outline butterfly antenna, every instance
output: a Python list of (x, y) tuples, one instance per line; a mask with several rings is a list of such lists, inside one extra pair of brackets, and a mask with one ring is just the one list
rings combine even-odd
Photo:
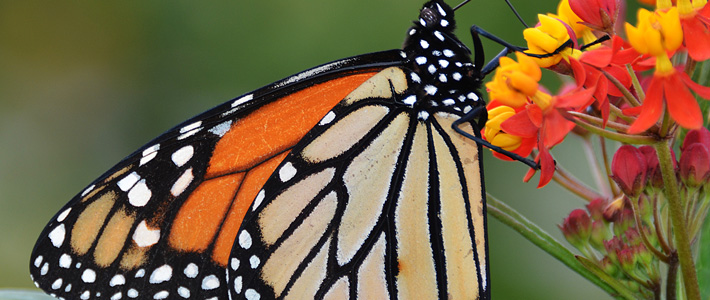
[(467, 3), (471, 1), (469, 0), (464, 0), (463, 2), (459, 4), (455, 7), (452, 9), (455, 11)]
[(523, 24), (525, 28), (529, 28), (529, 26), (523, 19), (509, 0), (505, 0), (505, 1), (522, 24)]

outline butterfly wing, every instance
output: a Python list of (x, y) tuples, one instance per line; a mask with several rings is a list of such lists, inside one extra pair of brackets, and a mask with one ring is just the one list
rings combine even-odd
[[(480, 78), (466, 51), (452, 35), (453, 11), (442, 3), (433, 1), (426, 4), (405, 45), (408, 61), (404, 66), (387, 68), (369, 79), (349, 95), (297, 144), (271, 176), (246, 214), (233, 247), (229, 265), (228, 279), (232, 299), (489, 299), (484, 195), (479, 145), (455, 132), (451, 124), (475, 106), (484, 105), (477, 93)], [(473, 135), (480, 136), (473, 123), (464, 123), (462, 129)]]
[(71, 200), (50, 222), (39, 237), (31, 257), (31, 275), (38, 286), (53, 295), (67, 299), (112, 298), (150, 298), (161, 299), (177, 297), (200, 299), (226, 295), (225, 269), (232, 245), (243, 216), (265, 181), (297, 142), (335, 105), (351, 91), (386, 66), (402, 64), (401, 50), (359, 56), (329, 63), (295, 75), (218, 106), (179, 125), (163, 134), (123, 160)]

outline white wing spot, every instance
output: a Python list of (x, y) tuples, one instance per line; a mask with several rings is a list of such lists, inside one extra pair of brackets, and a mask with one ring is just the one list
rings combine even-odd
[(438, 61), (440, 66), (443, 68), (445, 68), (449, 65), (449, 61), (442, 59)]
[(120, 285), (124, 285), (126, 281), (124, 276), (120, 274), (117, 274), (112, 277), (109, 283), (110, 286), (112, 287)]
[(129, 203), (136, 207), (141, 207), (146, 205), (150, 199), (152, 195), (152, 193), (145, 183), (145, 179), (142, 179), (132, 187), (128, 193)]
[(138, 291), (136, 289), (132, 288), (127, 291), (127, 293), (128, 297), (133, 298), (137, 298), (139, 295)]
[(426, 85), (424, 88), (424, 89), (427, 93), (427, 94), (431, 95), (435, 95), (436, 94), (438, 90), (435, 86), (431, 85)]
[(456, 72), (455, 71), (452, 75), (453, 79), (457, 81), (459, 81), (462, 77), (462, 75), (460, 73)]
[(296, 175), (297, 171), (296, 169), (291, 162), (288, 162), (282, 166), (279, 171), (279, 176), (282, 182), (285, 182), (291, 179)]
[(38, 268), (39, 268), (43, 260), (43, 256), (41, 255), (39, 256), (37, 256), (34, 262), (34, 266)]
[(468, 94), (467, 97), (468, 98), (472, 100), (477, 101), (479, 99), (477, 95), (474, 93), (472, 92)]
[(122, 293), (120, 292), (118, 292), (113, 295), (112, 295), (110, 299), (113, 300), (117, 300), (122, 299)]
[(82, 281), (86, 283), (91, 283), (95, 282), (96, 278), (96, 272), (91, 269), (85, 269), (81, 276)]
[(409, 32), (409, 34), (410, 36), (415, 34), (416, 33), (416, 29), (411, 29)]
[(135, 171), (127, 175), (122, 179), (117, 182), (117, 184), (122, 191), (127, 191), (132, 188), (134, 184), (140, 180), (140, 177)]
[(214, 275), (209, 275), (204, 278), (201, 286), (203, 290), (212, 290), (218, 288), (220, 285), (219, 279)]
[(251, 247), (252, 243), (252, 239), (250, 235), (246, 230), (242, 230), (242, 231), (239, 236), (239, 244), (242, 248), (247, 249), (248, 249)]
[(423, 120), (427, 120), (429, 116), (429, 113), (426, 111), (420, 111), (418, 114), (418, 119)]
[(422, 26), (426, 26), (427, 23), (426, 22), (424, 19), (420, 18), (419, 21)]
[(191, 293), (190, 294), (190, 290), (188, 288), (181, 286), (178, 289), (178, 293), (181, 297), (185, 298), (189, 298)]
[(425, 40), (420, 40), (420, 45), (423, 49), (427, 49), (429, 47), (429, 43)]
[(57, 222), (63, 222), (70, 212), (72, 208), (68, 208), (65, 210), (57, 216)]
[(443, 54), (438, 50), (433, 50), (432, 53), (434, 56), (440, 56)]
[(142, 157), (140, 160), (139, 166), (145, 165), (145, 164), (149, 162), (157, 156), (157, 152), (153, 152), (147, 155)]
[(172, 195), (176, 197), (183, 193), (192, 181), (194, 178), (193, 171), (192, 173), (192, 168), (189, 168), (176, 180), (172, 187), (170, 191)]
[(96, 186), (92, 184), (92, 185), (88, 187), (82, 192), (80, 196), (83, 197), (93, 190), (95, 187)]
[(202, 121), (199, 121), (192, 123), (183, 127), (178, 131), (181, 133), (185, 133), (191, 131), (200, 127), (202, 123)]
[(253, 98), (253, 94), (248, 94), (250, 95), (246, 95), (240, 98), (235, 100), (232, 104), (231, 107), (235, 107), (252, 100)]
[(72, 259), (70, 255), (65, 253), (61, 255), (59, 259), (59, 266), (63, 268), (67, 269), (71, 267)]
[(410, 72), (410, 76), (413, 82), (418, 83), (422, 82), (421, 81), (420, 77), (415, 73), (413, 71), (411, 74)]
[(444, 41), (444, 36), (440, 33), (442, 32), (436, 31), (435, 30), (434, 34), (440, 41)]
[(444, 56), (449, 57), (453, 57), (455, 55), (453, 51), (449, 49), (447, 49), (443, 50), (443, 52)]
[(241, 293), (242, 287), (242, 276), (239, 276), (235, 278), (234, 283), (234, 289), (237, 294)]
[(69, 292), (70, 292), (72, 288), (72, 284), (70, 283), (71, 284), (67, 284), (64, 291), (68, 293)]
[(224, 136), (229, 130), (231, 127), (232, 121), (228, 120), (217, 125), (208, 130), (209, 132), (214, 134), (220, 137)]
[(439, 81), (443, 83), (447, 82), (448, 80), (445, 74), (444, 75), (443, 73), (439, 75)]
[(48, 273), (49, 264), (46, 262), (45, 262), (42, 267), (40, 271), (40, 275), (44, 276), (45, 275)]
[(437, 70), (435, 66), (433, 65), (429, 65), (427, 69), (430, 74), (434, 74), (436, 71)]
[(232, 258), (230, 264), (230, 268), (231, 266), (232, 270), (237, 270), (240, 264), (240, 263), (239, 259), (235, 258)]
[(169, 296), (169, 292), (165, 290), (158, 292), (153, 295), (153, 299), (158, 300), (165, 299)]
[(265, 191), (262, 189), (256, 196), (252, 206), (252, 210), (255, 211), (261, 204), (265, 197)]
[(60, 225), (54, 228), (48, 235), (52, 244), (56, 247), (58, 248), (62, 245), (66, 235), (66, 230), (64, 224), (60, 224)]
[(335, 113), (331, 111), (329, 111), (323, 118), (319, 123), (320, 126), (325, 125), (331, 123), (335, 118)]
[(145, 274), (145, 269), (139, 269), (136, 273), (134, 277), (137, 278), (142, 278)]
[(440, 21), (440, 25), (443, 27), (447, 27), (449, 24), (449, 22), (447, 20), (443, 19)]
[(437, 3), (436, 4), (437, 8), (441, 16), (445, 16), (447, 15), (444, 9)]
[(192, 130), (188, 132), (182, 134), (177, 137), (177, 140), (182, 140), (193, 135), (194, 135), (199, 132), (202, 128), (198, 128), (193, 130)]
[(245, 292), (245, 296), (247, 300), (259, 300), (260, 298), (260, 294), (253, 289), (247, 289)]
[(90, 295), (90, 292), (89, 291), (85, 291), (80, 295), (80, 299), (84, 300), (89, 299)]
[(411, 107), (412, 106), (415, 104), (417, 99), (415, 95), (411, 95), (403, 99), (403, 103)]
[(190, 145), (181, 148), (174, 152), (171, 156), (171, 158), (173, 162), (177, 167), (181, 167), (182, 166), (190, 160), (194, 154), (194, 147)]
[(62, 278), (59, 278), (53, 282), (51, 286), (51, 288), (55, 290), (59, 289), (63, 285), (63, 281)]
[[(159, 241), (160, 237), (160, 229), (149, 229), (145, 220), (142, 220), (137, 227), (132, 237), (133, 241), (140, 247), (144, 247), (151, 246), (155, 244)], [(144, 270), (140, 270), (136, 275), (136, 277), (142, 277), (143, 273), (139, 273)]]
[(172, 278), (172, 267), (166, 264), (159, 267), (154, 270), (150, 276), (149, 281), (152, 284), (156, 284), (168, 281)]
[(253, 255), (252, 255), (249, 260), (250, 261), (250, 265), (252, 269), (256, 269), (259, 265), (260, 264), (260, 260), (257, 256)]
[(448, 98), (450, 99), (446, 99), (441, 102), (446, 106), (450, 106), (455, 104), (455, 100)]
[(184, 271), (183, 271), (186, 276), (190, 278), (196, 278), (199, 273), (199, 269), (197, 265), (194, 263), (190, 263), (185, 267)]
[(422, 65), (426, 63), (427, 62), (427, 58), (423, 56), (420, 56), (415, 58), (415, 62), (419, 65)]
[(463, 110), (464, 113), (467, 113), (471, 111), (472, 109), (472, 107), (470, 106), (465, 106)]

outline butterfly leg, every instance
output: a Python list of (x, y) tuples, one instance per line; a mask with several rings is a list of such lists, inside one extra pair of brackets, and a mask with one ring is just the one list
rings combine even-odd
[[(492, 150), (507, 156), (513, 159), (521, 162), (535, 169), (540, 169), (540, 165), (531, 160), (523, 157), (515, 153), (505, 150), (500, 147), (494, 145), (478, 136), (473, 135), (462, 130), (459, 125), (465, 122), (471, 122), (474, 132), (479, 132), (487, 120), (487, 110), (483, 105), (472, 110), (468, 113), (452, 123), (452, 128), (460, 134), (474, 141), (480, 145), (484, 146)], [(478, 122), (472, 122), (470, 121), (478, 119)]]

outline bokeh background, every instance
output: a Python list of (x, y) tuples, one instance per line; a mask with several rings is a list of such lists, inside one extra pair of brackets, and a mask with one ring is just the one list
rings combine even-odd
[[(390, 0), (326, 1), (187, 1), (65, 2), (0, 0), (0, 288), (33, 288), (28, 272), (29, 256), (38, 234), (56, 211), (91, 181), (125, 156), (165, 130), (188, 118), (213, 106), (304, 69), (343, 57), (399, 47), (410, 22), (416, 18), (421, 1)], [(491, 278), (494, 299), (606, 299), (610, 297), (492, 217), (489, 222)], [(486, 181), (488, 190), (562, 241), (557, 225), (572, 209), (582, 207), (585, 203), (552, 184), (541, 190), (535, 189), (536, 183), (524, 184), (520, 181), (526, 171), (523, 165), (496, 161), (486, 152)], [(522, 26), (502, 0), (474, 0), (457, 13), (460, 38), (470, 46), (469, 26), (474, 23), (514, 44), (522, 44)], [(590, 178), (579, 141), (572, 138), (553, 150), (559, 162), (588, 182)], [(513, 1), (528, 23), (535, 24), (536, 13), (553, 12), (557, 4), (552, 0), (522, 1)], [(485, 40), (488, 57), (492, 57), (502, 47)]]

